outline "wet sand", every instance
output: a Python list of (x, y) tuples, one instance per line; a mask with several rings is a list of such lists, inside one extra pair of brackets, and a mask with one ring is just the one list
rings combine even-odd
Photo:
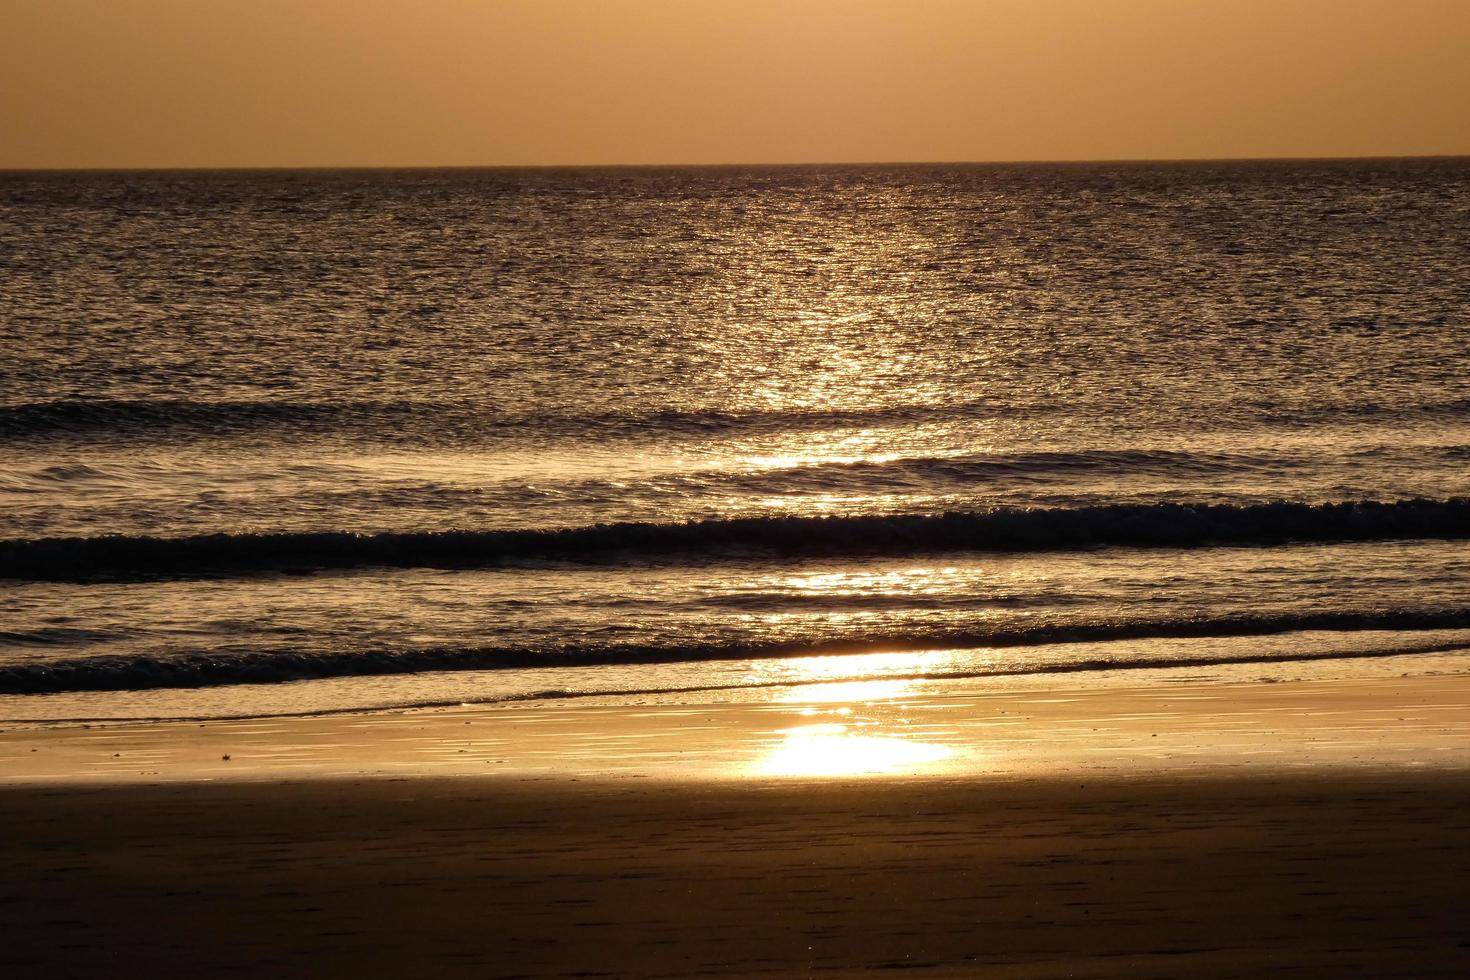
[[(915, 693), (886, 702), (853, 698), (771, 705), (582, 705), (265, 722), (6, 733), (0, 799), (0, 904), (6, 924), (0, 971), (6, 977), (261, 976), (314, 977), (710, 976), (1155, 977), (1204, 976), (1463, 976), (1470, 972), (1470, 922), (1463, 897), (1470, 874), (1470, 753), (1465, 676), (1292, 685), (1177, 686), (1167, 692)], [(447, 742), (466, 728), (481, 728), (502, 769)], [(115, 767), (58, 779), (58, 761), (74, 767), (106, 750)], [(881, 756), (885, 738), (953, 750)], [(147, 771), (125, 755), (154, 746)], [(332, 767), (355, 753), (361, 777)], [(599, 752), (608, 766), (601, 777), (586, 776)], [(296, 747), (254, 760), (264, 745)], [(242, 758), (213, 754), (232, 741)]]
[(427, 780), (28, 790), (7, 794), (0, 857), (8, 871), (0, 891), (7, 925), (0, 969), (8, 977), (281, 976), (301, 977), (588, 976), (967, 976), (1465, 976), (1470, 964), (1464, 885), (1470, 870), (1470, 778), (1441, 774), (1238, 779), (973, 782), (927, 781), (715, 785)]

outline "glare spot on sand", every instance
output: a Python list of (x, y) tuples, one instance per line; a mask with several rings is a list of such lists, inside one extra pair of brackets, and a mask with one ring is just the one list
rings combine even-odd
[(847, 725), (817, 724), (784, 730), (781, 744), (756, 762), (755, 771), (757, 775), (823, 777), (922, 771), (952, 757), (956, 751), (945, 746), (894, 737), (851, 734)]

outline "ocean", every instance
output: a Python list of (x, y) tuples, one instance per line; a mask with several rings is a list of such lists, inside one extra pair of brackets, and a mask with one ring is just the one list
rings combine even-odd
[(730, 693), (837, 680), (970, 678), (973, 683), (1131, 671), (1155, 684), (1209, 670), (1268, 681), (1386, 660), (1394, 670), (1433, 670), (1470, 650), (1470, 159), (1139, 164), (0, 173), (0, 722), (259, 715), (703, 689)]

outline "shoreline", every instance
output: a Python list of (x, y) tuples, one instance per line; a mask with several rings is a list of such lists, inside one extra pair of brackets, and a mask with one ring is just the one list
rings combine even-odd
[(672, 763), (688, 782), (800, 777), (1042, 777), (1081, 773), (1255, 772), (1319, 767), (1470, 768), (1470, 673), (1378, 674), (1349, 677), (1263, 681), (1138, 678), (1085, 686), (1039, 682), (995, 689), (973, 679), (942, 680), (882, 677), (759, 689), (734, 700), (699, 691), (506, 702), (441, 708), (200, 721), (141, 721), (0, 729), (0, 785), (347, 778), (529, 776), (585, 779), (665, 776)]
[(205, 723), (425, 711), (526, 702), (545, 703), (673, 699), (691, 703), (778, 700), (788, 688), (823, 689), (834, 683), (876, 680), (912, 682), (918, 692), (926, 689), (1003, 694), (1027, 689), (1148, 687), (1192, 683), (1246, 683), (1470, 673), (1470, 630), (1370, 631), (1314, 631), (1256, 636), (1056, 643), (1039, 648), (1043, 662), (1017, 662), (1009, 648), (951, 648), (835, 654), (810, 652), (788, 657), (667, 664), (611, 663), (588, 667), (553, 666), (513, 670), (437, 671), (181, 688), (169, 687), (0, 696), (0, 735), (25, 728), (177, 722)]

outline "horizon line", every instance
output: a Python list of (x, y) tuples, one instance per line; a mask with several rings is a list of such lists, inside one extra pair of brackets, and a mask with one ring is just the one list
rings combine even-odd
[(295, 171), (527, 170), (698, 169), (862, 167), (1109, 165), (1244, 163), (1309, 163), (1316, 162), (1470, 160), (1470, 153), (1434, 153), (1424, 154), (1319, 155), (1076, 158), (909, 160), (758, 161), (711, 163), (660, 162), (654, 163), (532, 163), (416, 164), (275, 164), (110, 166), (0, 166), (0, 173), (89, 173)]

